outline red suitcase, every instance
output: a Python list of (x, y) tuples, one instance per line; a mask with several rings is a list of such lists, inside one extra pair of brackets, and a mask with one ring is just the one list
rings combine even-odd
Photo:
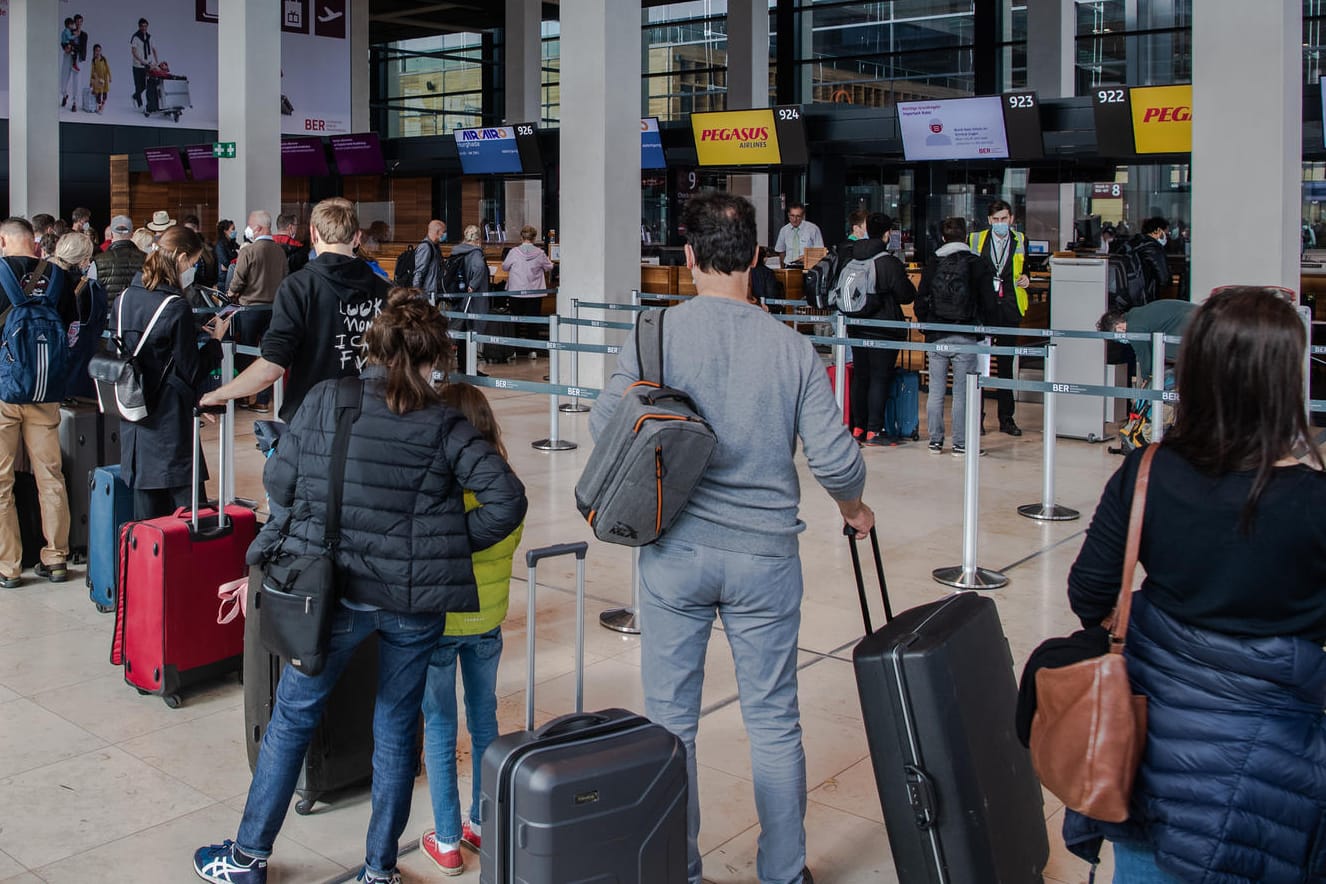
[[(180, 690), (191, 684), (240, 669), (243, 649), (243, 619), (217, 624), (218, 585), (246, 575), (245, 554), (257, 531), (254, 511), (234, 504), (226, 505), (220, 518), (215, 504), (199, 506), (197, 494), (200, 445), (196, 420), (194, 430), (194, 505), (192, 510), (181, 508), (170, 516), (125, 524), (121, 536), (120, 580), (111, 663), (124, 666), (125, 681), (144, 693), (159, 694), (171, 709), (181, 705)], [(228, 423), (223, 419), (220, 429), (219, 489), (226, 489)]]
[[(845, 365), (845, 372), (843, 406), (843, 423), (851, 427), (850, 414), (851, 383), (853, 372), (853, 363), (848, 361)], [(827, 366), (830, 383), (836, 391), (836, 366), (833, 362)]]

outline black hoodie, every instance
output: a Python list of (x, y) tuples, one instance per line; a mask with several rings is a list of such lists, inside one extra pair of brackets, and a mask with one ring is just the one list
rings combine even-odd
[(389, 283), (376, 275), (364, 260), (325, 252), (312, 260), (301, 270), (286, 277), (276, 293), (271, 324), (263, 338), (261, 348), (263, 359), (289, 370), (281, 416), (288, 424), (312, 387), (324, 380), (358, 374), (365, 364), (361, 346), (363, 332), (386, 304)]

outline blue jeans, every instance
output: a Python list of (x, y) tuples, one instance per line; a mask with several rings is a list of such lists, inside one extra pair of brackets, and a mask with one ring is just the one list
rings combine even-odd
[(384, 611), (354, 612), (342, 606), (334, 614), (326, 666), (319, 675), (310, 677), (287, 665), (282, 673), (270, 723), (264, 737), (236, 841), (240, 849), (251, 856), (269, 857), (290, 803), (311, 738), (320, 721), (325, 702), (358, 645), (376, 631), (380, 638), (378, 690), (373, 724), (375, 745), (373, 757), (372, 812), (366, 839), (366, 866), (371, 872), (388, 873), (396, 868), (398, 844), (408, 819), (417, 764), (418, 723), (429, 658), (444, 627), (444, 617), (439, 613), (406, 614)]
[(472, 788), (470, 819), (477, 832), (479, 824), (481, 758), (498, 733), (496, 686), (498, 666), (503, 646), (502, 630), (498, 627), (486, 633), (466, 636), (443, 636), (438, 642), (429, 661), (423, 705), (425, 724), (424, 747), (437, 841), (456, 844), (461, 838), (461, 821), (457, 773), (456, 745), (457, 741), (456, 664), (458, 659), (463, 683), (467, 725), (471, 738)]
[[(954, 444), (961, 446), (966, 444), (966, 375), (977, 373), (978, 359), (977, 354), (967, 353), (929, 352), (928, 356), (929, 390), (927, 404), (927, 428), (930, 442), (943, 444), (944, 436), (944, 405), (946, 389), (946, 378), (951, 362), (953, 373), (953, 406), (952, 415)], [(936, 340), (937, 344), (972, 344), (980, 342), (973, 337), (961, 335), (949, 335)]]
[(688, 874), (691, 884), (700, 884), (702, 868), (698, 845), (700, 818), (695, 752), (706, 652), (715, 614), (721, 617), (734, 659), (742, 717), (749, 737), (756, 807), (761, 827), (757, 857), (757, 876), (762, 884), (798, 884), (805, 861), (806, 772), (798, 709), (796, 660), (803, 586), (799, 555), (763, 556), (699, 546), (666, 537), (640, 550), (642, 678), (647, 716), (678, 736), (686, 746), (689, 786), (688, 809)]
[(1180, 878), (1158, 868), (1154, 849), (1149, 845), (1135, 842), (1115, 841), (1113, 845), (1114, 851), (1114, 872), (1113, 881), (1117, 884), (1183, 884)]

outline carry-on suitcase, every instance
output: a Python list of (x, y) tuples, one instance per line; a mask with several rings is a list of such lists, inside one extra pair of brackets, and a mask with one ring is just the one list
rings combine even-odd
[[(181, 705), (180, 689), (196, 682), (240, 669), (243, 646), (243, 623), (217, 623), (217, 586), (248, 574), (244, 556), (257, 531), (254, 510), (233, 504), (200, 504), (198, 497), (200, 447), (198, 419), (194, 421), (193, 506), (154, 520), (126, 523), (121, 536), (120, 574), (111, 662), (124, 667), (125, 680), (143, 693), (160, 694), (171, 709)], [(224, 501), (227, 452), (231, 439), (229, 421), (223, 417), (220, 426), (219, 488)]]
[(120, 456), (118, 415), (102, 414), (95, 402), (71, 400), (61, 406), (59, 432), (63, 469), (66, 483), (70, 521), (68, 545), (71, 559), (76, 562), (83, 561), (88, 552), (90, 524), (90, 480), (94, 469), (109, 463), (119, 463)]
[[(863, 579), (855, 548), (852, 559), (868, 633), (852, 652), (864, 723), (898, 880), (931, 884), (1027, 884), (1040, 881), (1049, 852), (1042, 793), (1027, 751), (1016, 738), (1015, 725), (1017, 690), (1011, 655), (992, 599), (972, 592), (960, 592), (902, 613), (871, 633)], [(871, 533), (888, 617), (888, 602), (875, 534)]]
[[(528, 580), (526, 730), (497, 737), (483, 755), (481, 773), (481, 883), (607, 881), (670, 884), (687, 879), (687, 778), (684, 746), (673, 733), (621, 708), (583, 714), (584, 584), (586, 543), (580, 542), (527, 551)], [(566, 553), (577, 556), (577, 620), (576, 713), (555, 719), (537, 730), (533, 728), (537, 561)]]
[[(842, 410), (844, 424), (851, 426), (850, 416), (851, 386), (853, 371), (853, 363), (848, 361), (845, 365), (844, 393)], [(831, 387), (836, 391), (836, 363), (828, 363), (827, 370)]]
[(885, 408), (885, 434), (891, 438), (918, 440), (919, 436), (919, 386), (919, 373), (915, 371), (896, 370), (893, 375)]
[(82, 90), (81, 97), (81, 110), (88, 113), (96, 113), (98, 110), (98, 101), (95, 94), (90, 87), (86, 87)]
[[(316, 801), (325, 794), (370, 781), (372, 776), (373, 724), (379, 673), (378, 638), (374, 634), (360, 645), (328, 698), (317, 729), (313, 734), (296, 786), (299, 799), (294, 809), (301, 815), (311, 813)], [(262, 578), (261, 567), (251, 570), (248, 589), (249, 601), (245, 617), (243, 671), (246, 745), (250, 770), (255, 770), (263, 737), (270, 721), (278, 684), (287, 661), (267, 651), (260, 638), (261, 611), (254, 599)]]
[(96, 468), (92, 475), (88, 520), (87, 582), (90, 598), (100, 612), (112, 612), (115, 608), (116, 588), (118, 584), (119, 542), (123, 525), (133, 519), (134, 505), (131, 491), (123, 481), (119, 463)]

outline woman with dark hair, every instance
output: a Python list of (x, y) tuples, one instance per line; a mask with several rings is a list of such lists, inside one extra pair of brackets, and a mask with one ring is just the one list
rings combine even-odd
[[(1283, 884), (1326, 880), (1326, 634), (1326, 476), (1319, 451), (1310, 446), (1303, 391), (1304, 328), (1295, 310), (1277, 291), (1251, 287), (1218, 289), (1196, 313), (1185, 335), (1177, 369), (1178, 402), (1175, 422), (1153, 459), (1138, 558), (1147, 576), (1134, 598), (1125, 647), (1134, 690), (1148, 700), (1147, 742), (1126, 824), (1108, 824), (1067, 811), (1063, 835), (1070, 849), (1094, 863), (1103, 837), (1114, 842), (1115, 882), (1205, 882)], [(1106, 488), (1068, 580), (1070, 605), (1086, 627), (1104, 622), (1117, 603), (1134, 488), (1143, 450), (1131, 454)], [(1307, 466), (1293, 455), (1307, 445)]]
[[(334, 553), (342, 604), (333, 616), (325, 668), (314, 677), (287, 666), (282, 673), (269, 726), (265, 734), (236, 840), (198, 849), (194, 869), (204, 880), (229, 883), (266, 881), (266, 865), (290, 803), (307, 749), (328, 697), (357, 647), (375, 632), (379, 637), (379, 683), (374, 721), (373, 806), (360, 881), (384, 884), (401, 881), (396, 870), (398, 844), (408, 819), (419, 754), (417, 732), (429, 660), (443, 632), (445, 612), (480, 610), (471, 554), (501, 541), (521, 524), (527, 505), (523, 487), (501, 456), (432, 386), (433, 373), (449, 368), (452, 350), (446, 319), (415, 289), (397, 289), (363, 336), (368, 367), (363, 371), (359, 414), (352, 427), (345, 466), (339, 543)], [(263, 480), (273, 501), (291, 512), (283, 532), (284, 550), (298, 555), (322, 551), (340, 380), (329, 380), (312, 388), (266, 467)], [(257, 563), (276, 538), (264, 531), (249, 552), (250, 563)], [(466, 512), (463, 488), (473, 492), (480, 505)]]
[[(229, 329), (229, 320), (214, 317), (202, 328), (209, 338), (200, 350), (191, 307), (183, 293), (191, 286), (205, 245), (198, 233), (179, 224), (166, 230), (145, 259), (141, 270), (117, 301), (110, 323), (129, 350), (136, 352), (150, 413), (140, 422), (121, 424), (121, 462), (123, 481), (134, 491), (135, 518), (141, 520), (162, 516), (191, 505), (194, 409), (209, 373), (220, 364), (220, 341)], [(200, 464), (200, 481), (207, 479), (206, 463)]]
[(236, 225), (232, 220), (223, 219), (218, 222), (216, 240), (213, 246), (213, 252), (216, 264), (217, 280), (217, 288), (226, 292), (229, 279), (229, 273), (238, 255), (239, 250), (236, 240)]

